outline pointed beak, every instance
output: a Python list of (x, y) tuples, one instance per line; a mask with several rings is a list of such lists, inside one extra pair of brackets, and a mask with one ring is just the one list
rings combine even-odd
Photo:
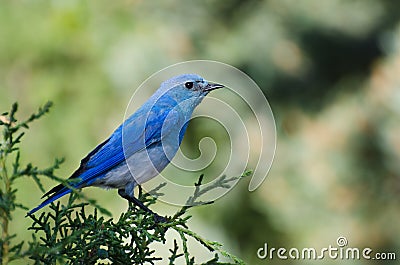
[(204, 91), (209, 92), (216, 89), (222, 88), (225, 86), (220, 84), (214, 83), (208, 83), (208, 84), (204, 89)]

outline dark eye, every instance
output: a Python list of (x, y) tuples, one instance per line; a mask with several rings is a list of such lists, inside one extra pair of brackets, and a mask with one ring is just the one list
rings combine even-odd
[(186, 88), (189, 89), (193, 88), (194, 83), (192, 82), (186, 82), (185, 85)]

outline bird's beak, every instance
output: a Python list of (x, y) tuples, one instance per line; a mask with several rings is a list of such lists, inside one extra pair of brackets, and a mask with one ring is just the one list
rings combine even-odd
[(225, 86), (220, 84), (214, 83), (208, 83), (208, 84), (204, 89), (204, 91), (209, 92), (216, 89), (222, 88)]

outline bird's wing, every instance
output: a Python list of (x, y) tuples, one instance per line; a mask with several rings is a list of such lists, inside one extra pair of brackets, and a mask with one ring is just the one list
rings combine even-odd
[[(115, 130), (113, 134), (105, 141), (99, 145), (84, 158), (81, 161), (80, 167), (71, 175), (70, 179), (79, 178), (79, 181), (70, 183), (75, 187), (79, 188), (91, 185), (95, 180), (125, 160), (125, 156), (128, 157), (154, 143), (161, 141), (163, 137), (169, 134), (173, 128), (177, 125), (182, 118), (178, 111), (174, 110), (166, 111), (162, 109), (154, 109), (150, 112), (139, 116), (135, 115)], [(55, 187), (44, 195), (44, 197), (53, 193), (57, 193), (64, 188), (63, 184)]]
[[(161, 141), (165, 136), (169, 134), (182, 118), (178, 111), (153, 108), (150, 112), (140, 116), (132, 120), (128, 119), (123, 125), (118, 128), (114, 134), (110, 137), (109, 141), (89, 158), (83, 159), (87, 161), (82, 165), (88, 170), (93, 170), (96, 175), (105, 172), (124, 161), (125, 157), (129, 157), (135, 153), (149, 146), (154, 143)], [(91, 178), (88, 175), (80, 174), (80, 178)]]

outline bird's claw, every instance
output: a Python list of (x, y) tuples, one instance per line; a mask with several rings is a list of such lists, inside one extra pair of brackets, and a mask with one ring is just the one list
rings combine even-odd
[(161, 216), (157, 214), (154, 214), (153, 216), (155, 224), (156, 223), (166, 223), (168, 222), (168, 218)]

